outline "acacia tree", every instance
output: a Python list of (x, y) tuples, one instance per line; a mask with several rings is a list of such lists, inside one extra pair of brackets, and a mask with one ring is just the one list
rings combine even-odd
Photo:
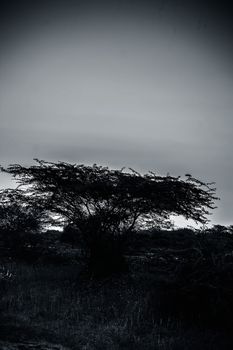
[(120, 170), (111, 170), (107, 167), (98, 166), (95, 164), (91, 166), (80, 165), (61, 162), (54, 163), (36, 159), (36, 165), (27, 167), (17, 164), (11, 165), (7, 168), (1, 168), (2, 171), (12, 175), (18, 181), (21, 198), (27, 203), (44, 209), (51, 214), (51, 218), (56, 217), (57, 222), (72, 225), (76, 227), (89, 248), (96, 251), (98, 243), (106, 236), (105, 242), (114, 239), (132, 231), (136, 228), (145, 227), (145, 225), (163, 225), (169, 222), (170, 215), (182, 215), (186, 218), (192, 219), (203, 224), (207, 222), (207, 216), (210, 210), (214, 208), (215, 190), (212, 183), (205, 183), (187, 174), (185, 178), (169, 176), (161, 176), (151, 172), (142, 175), (130, 168), (127, 173), (124, 168)]

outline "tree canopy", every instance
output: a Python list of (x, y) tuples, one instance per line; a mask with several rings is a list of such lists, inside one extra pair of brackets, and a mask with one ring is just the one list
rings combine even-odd
[(169, 221), (170, 215), (181, 215), (188, 219), (192, 219), (203, 224), (208, 221), (207, 216), (214, 207), (214, 202), (216, 198), (213, 183), (205, 183), (187, 174), (185, 178), (169, 176), (161, 176), (152, 172), (141, 174), (132, 169), (111, 170), (107, 167), (94, 165), (89, 166), (59, 162), (55, 163), (36, 159), (36, 165), (25, 167), (18, 164), (11, 165), (7, 168), (0, 169), (14, 177), (19, 185), (17, 189), (12, 191), (20, 201), (44, 210), (51, 214), (51, 218), (70, 224), (75, 224), (80, 228), (87, 229), (87, 225), (91, 223), (91, 227), (116, 234), (130, 231), (137, 227), (152, 223), (154, 225), (162, 225)]

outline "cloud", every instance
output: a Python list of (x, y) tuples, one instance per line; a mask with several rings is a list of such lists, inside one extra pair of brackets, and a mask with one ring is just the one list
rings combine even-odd
[(34, 157), (53, 161), (60, 160), (85, 163), (98, 163), (115, 167), (130, 166), (140, 171), (156, 170), (161, 173), (179, 175), (189, 172), (204, 181), (216, 181), (221, 199), (217, 216), (220, 222), (231, 220), (232, 195), (233, 189), (231, 181), (232, 165), (233, 96), (231, 27), (227, 14), (223, 25), (223, 15), (218, 14), (218, 5), (196, 4), (196, 8), (177, 2), (157, 2), (153, 7), (150, 1), (140, 2), (102, 2), (104, 3), (80, 2), (76, 5), (60, 1), (55, 9), (53, 1), (49, 5), (22, 5), (20, 16), (15, 3), (12, 9), (6, 6), (4, 19), (1, 23), (2, 43), (0, 62), (0, 133), (1, 163), (18, 163), (31, 164)]

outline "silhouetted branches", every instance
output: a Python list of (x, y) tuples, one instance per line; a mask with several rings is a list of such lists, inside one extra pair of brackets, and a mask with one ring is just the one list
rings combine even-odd
[(152, 172), (142, 175), (131, 168), (129, 173), (119, 170), (110, 170), (106, 167), (102, 167), (95, 164), (91, 166), (72, 164), (62, 162), (54, 163), (36, 159), (37, 165), (26, 167), (16, 164), (1, 170), (12, 175), (17, 180), (20, 189), (24, 188), (24, 197), (27, 202), (33, 201), (54, 213), (59, 214), (69, 221), (77, 221), (94, 215), (103, 217), (102, 223), (116, 231), (119, 227), (119, 223), (123, 224), (124, 228), (131, 229), (136, 225), (139, 219), (147, 219), (151, 218), (153, 222), (158, 218), (167, 219), (171, 214), (180, 215), (202, 223), (206, 223), (209, 210), (214, 209), (215, 193), (216, 188), (211, 187), (213, 183), (205, 183), (187, 174), (187, 179), (183, 180), (179, 177), (165, 176), (159, 176)]
[[(12, 192), (2, 191), (2, 198), (11, 196), (16, 203), (20, 203), (26, 208), (34, 208), (39, 212), (49, 214), (51, 222), (67, 224), (77, 228), (79, 235), (92, 256), (103, 258), (105, 252), (109, 259), (109, 251), (116, 255), (115, 249), (122, 249), (115, 238), (130, 233), (135, 229), (155, 226), (168, 227), (170, 215), (182, 215), (197, 222), (206, 223), (209, 210), (214, 209), (215, 189), (208, 184), (194, 178), (188, 174), (185, 180), (178, 177), (156, 175), (153, 171), (142, 175), (131, 168), (127, 173), (124, 168), (120, 170), (111, 170), (107, 167), (97, 166), (96, 164), (89, 166), (59, 162), (55, 163), (36, 159), (36, 165), (25, 167), (18, 164), (11, 165), (7, 168), (1, 170), (13, 176), (18, 184), (18, 188)], [(97, 252), (98, 246), (102, 254)], [(122, 251), (118, 253), (122, 256)]]

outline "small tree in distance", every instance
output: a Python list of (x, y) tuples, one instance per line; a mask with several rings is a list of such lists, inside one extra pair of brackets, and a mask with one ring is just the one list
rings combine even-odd
[(145, 225), (162, 226), (169, 222), (170, 215), (182, 215), (188, 219), (192, 219), (203, 224), (207, 222), (207, 217), (210, 209), (214, 209), (215, 193), (216, 189), (212, 187), (213, 183), (205, 183), (187, 174), (185, 181), (179, 177), (165, 176), (159, 176), (152, 172), (143, 175), (130, 168), (128, 173), (124, 169), (118, 170), (111, 170), (107, 167), (98, 166), (95, 164), (91, 166), (80, 165), (61, 162), (54, 163), (36, 159), (37, 165), (26, 167), (16, 164), (0, 169), (13, 176), (17, 181), (25, 203), (40, 207), (47, 211), (51, 216), (58, 215), (63, 223), (75, 226), (89, 250), (90, 256), (96, 259), (100, 259), (97, 253), (99, 244), (106, 244), (109, 251), (113, 254), (113, 247), (108, 247), (109, 243), (126, 234), (131, 232), (136, 228), (145, 227)]
[(26, 205), (22, 199), (22, 195), (20, 195), (20, 191), (16, 191), (8, 189), (0, 192), (0, 239), (5, 246), (11, 249), (12, 253), (22, 257), (23, 253), (23, 248), (27, 241), (37, 234), (41, 232), (43, 227), (46, 223), (46, 213), (35, 206), (31, 206)]

